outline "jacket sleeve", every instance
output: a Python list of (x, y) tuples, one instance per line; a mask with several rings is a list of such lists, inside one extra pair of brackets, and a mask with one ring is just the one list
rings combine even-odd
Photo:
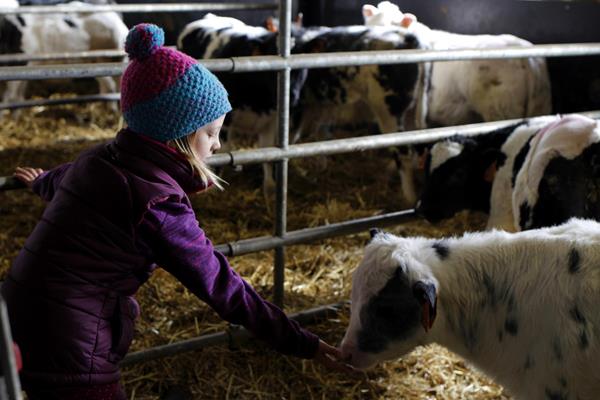
[(32, 191), (41, 197), (44, 201), (48, 202), (51, 201), (58, 188), (63, 177), (70, 167), (72, 163), (66, 163), (52, 169), (44, 172), (37, 177), (33, 183), (32, 187)]
[(231, 268), (225, 256), (214, 249), (212, 244), (199, 226), (192, 209), (184, 204), (166, 201), (152, 206), (145, 215), (143, 225), (140, 230), (146, 242), (151, 246), (158, 264), (174, 276), (187, 288), (216, 311), (224, 319), (235, 324), (243, 325), (258, 338), (268, 342), (279, 352), (305, 358), (313, 358), (316, 353), (319, 340), (317, 336), (302, 328), (296, 321), (290, 320), (280, 308), (265, 300), (244, 280)]

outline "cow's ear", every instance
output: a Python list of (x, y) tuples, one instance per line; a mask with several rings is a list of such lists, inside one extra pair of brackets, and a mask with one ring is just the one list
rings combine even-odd
[(265, 21), (265, 28), (270, 32), (277, 32), (278, 30), (278, 28), (272, 16), (269, 16)]
[(498, 168), (503, 165), (506, 157), (500, 150), (494, 149), (487, 149), (482, 152), (480, 156), (481, 158), (481, 163), (483, 174), (482, 179), (485, 181), (490, 183), (493, 182)]
[(372, 239), (376, 236), (385, 232), (379, 228), (370, 228), (369, 230), (371, 240)]
[(427, 333), (432, 328), (437, 312), (437, 290), (434, 284), (429, 282), (417, 281), (413, 286), (413, 294), (421, 306), (421, 319), (422, 325)]
[(370, 4), (364, 4), (362, 8), (362, 13), (364, 18), (369, 18), (376, 14), (377, 9), (378, 8)]

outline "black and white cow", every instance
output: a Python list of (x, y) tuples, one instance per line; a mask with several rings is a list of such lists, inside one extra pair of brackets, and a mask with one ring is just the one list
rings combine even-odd
[[(552, 104), (550, 84), (546, 63), (543, 58), (521, 58), (519, 59), (485, 60), (470, 60), (439, 62), (432, 63), (431, 80), (428, 86), (428, 95), (427, 118), (429, 126), (450, 126), (471, 123), (546, 115), (552, 112), (551, 108)], [(532, 43), (512, 35), (463, 35), (432, 29), (417, 21), (415, 15), (403, 13), (396, 4), (384, 0), (376, 6), (365, 4), (362, 9), (363, 16), (366, 26), (388, 25), (404, 26), (418, 34), (421, 41), (428, 44), (432, 49), (446, 50), (461, 49), (477, 49), (511, 47), (530, 47)]]
[[(424, 81), (424, 67), (418, 64), (399, 64), (384, 66), (367, 66), (293, 71), (291, 96), (293, 141), (313, 133), (321, 126), (328, 124), (333, 116), (356, 120), (356, 108), (364, 108), (366, 114), (377, 123), (383, 133), (424, 126), (422, 88)], [(197, 58), (217, 58), (239, 56), (247, 56), (276, 53), (276, 34), (261, 27), (249, 26), (236, 19), (207, 14), (203, 19), (190, 23), (181, 34), (177, 44), (179, 49)], [(275, 141), (275, 116), (276, 94), (275, 73), (255, 73), (250, 77), (246, 74), (218, 74), (230, 94), (234, 109), (228, 130), (230, 139), (232, 127), (237, 131), (258, 133), (258, 146), (272, 146)], [(293, 43), (292, 53), (322, 53), (326, 52), (401, 49), (412, 49), (420, 47), (418, 39), (404, 29), (395, 27), (379, 27), (351, 26), (332, 28), (327, 27), (297, 28), (292, 29)], [(265, 167), (265, 192), (274, 186), (270, 169)]]
[[(20, 14), (0, 16), (0, 54), (24, 53), (29, 54), (73, 52), (107, 49), (123, 49), (128, 29), (116, 12), (102, 12), (100, 13), (40, 14)], [(2, 97), (4, 102), (18, 102), (24, 99), (28, 81), (11, 81), (6, 83), (6, 88)], [(118, 91), (118, 81), (111, 77), (97, 77), (100, 93), (112, 93)], [(72, 2), (68, 4), (79, 6), (84, 11), (87, 3), (79, 2)], [(50, 62), (30, 62), (31, 66)]]
[(372, 240), (366, 247), (362, 261), (353, 274), (350, 322), (341, 345), (342, 356), (357, 368), (367, 368), (382, 361), (401, 357), (420, 345), (437, 343), (460, 355), (505, 388), (518, 400), (543, 399), (588, 400), (597, 399), (600, 392), (600, 370), (596, 368), (600, 353), (600, 317), (596, 310), (600, 297), (600, 224), (592, 220), (571, 219), (563, 225), (515, 233), (496, 230), (443, 239), (430, 239), (422, 237), (401, 238), (388, 233), (372, 233)]
[[(309, 73), (300, 98), (299, 109), (295, 116), (301, 120), (296, 129), (302, 134), (315, 131), (320, 127), (329, 125), (332, 119), (338, 124), (354, 124), (365, 118), (374, 122), (381, 133), (386, 133), (425, 128), (426, 83), (430, 63), (411, 64), (372, 65), (311, 69)], [(297, 46), (297, 53), (320, 53), (350, 51), (391, 50), (422, 49), (422, 44), (417, 36), (400, 27), (382, 27), (344, 26), (310, 31), (305, 35)], [(400, 157), (400, 170), (403, 198), (412, 205), (416, 200), (416, 191), (414, 187), (413, 168), (414, 157), (410, 151)]]
[(600, 169), (600, 130), (596, 121), (580, 115), (538, 117), (476, 137), (457, 136), (434, 144), (431, 148), (426, 160), (426, 182), (416, 210), (432, 223), (447, 218), (462, 210), (482, 211), (489, 214), (487, 228), (499, 228), (510, 231), (529, 229), (561, 223), (572, 217), (600, 219), (599, 175)]

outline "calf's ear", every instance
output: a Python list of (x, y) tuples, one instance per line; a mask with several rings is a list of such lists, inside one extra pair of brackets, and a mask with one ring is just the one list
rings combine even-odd
[(369, 4), (365, 4), (362, 8), (362, 13), (364, 18), (372, 17), (378, 10), (374, 5)]
[(383, 231), (381, 229), (377, 228), (370, 228), (369, 230), (371, 240), (372, 239), (377, 235), (383, 233)]
[(413, 286), (413, 294), (419, 302), (421, 306), (421, 319), (422, 325), (427, 333), (432, 327), (436, 316), (437, 298), (437, 291), (434, 284), (421, 281), (417, 281)]

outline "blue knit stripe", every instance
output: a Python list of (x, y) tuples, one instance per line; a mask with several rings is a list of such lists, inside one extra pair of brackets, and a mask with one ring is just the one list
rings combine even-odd
[(200, 64), (196, 64), (177, 80), (175, 84), (151, 100), (134, 104), (124, 115), (125, 119), (132, 130), (154, 138), (160, 141), (166, 141), (185, 136), (220, 117), (232, 109), (227, 97), (227, 91), (214, 75)]

